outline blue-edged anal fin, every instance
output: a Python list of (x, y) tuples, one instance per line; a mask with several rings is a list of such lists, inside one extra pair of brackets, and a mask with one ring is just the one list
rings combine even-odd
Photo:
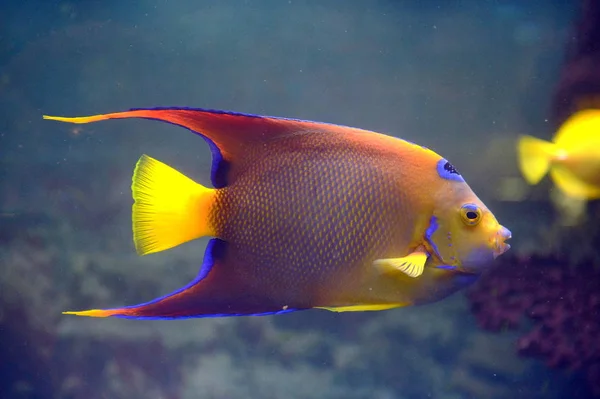
[(132, 109), (127, 111), (81, 117), (64, 117), (43, 115), (44, 119), (80, 124), (112, 119), (137, 118), (142, 118), (163, 121), (184, 127), (202, 136), (209, 143), (213, 156), (212, 172), (211, 176), (213, 185), (217, 188), (222, 188), (228, 184), (228, 176), (231, 163), (247, 152), (247, 146), (272, 140), (291, 135), (319, 132), (339, 133), (362, 132), (364, 130), (331, 124), (293, 119), (263, 116), (216, 110), (187, 108), (150, 108), (148, 109)]
[(108, 309), (96, 309), (63, 313), (93, 317), (115, 317), (141, 319), (174, 319), (183, 318), (279, 314), (303, 309), (291, 308), (271, 298), (266, 297), (256, 288), (252, 288), (229, 270), (223, 262), (225, 252), (228, 244), (220, 239), (211, 239), (208, 244), (201, 269), (196, 278), (186, 286), (170, 294), (142, 304), (120, 308)]

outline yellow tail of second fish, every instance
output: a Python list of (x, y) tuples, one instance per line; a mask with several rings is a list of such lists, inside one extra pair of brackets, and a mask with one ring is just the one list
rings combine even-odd
[(536, 184), (547, 174), (558, 151), (556, 144), (530, 136), (525, 135), (520, 137), (517, 145), (519, 165), (521, 172), (528, 183), (532, 185)]

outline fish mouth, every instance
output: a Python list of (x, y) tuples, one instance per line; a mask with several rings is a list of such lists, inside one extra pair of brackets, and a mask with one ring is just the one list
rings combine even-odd
[(512, 233), (505, 227), (501, 226), (500, 230), (498, 232), (495, 237), (494, 243), (495, 248), (493, 253), (494, 259), (503, 254), (511, 248), (510, 244), (504, 242), (512, 237)]

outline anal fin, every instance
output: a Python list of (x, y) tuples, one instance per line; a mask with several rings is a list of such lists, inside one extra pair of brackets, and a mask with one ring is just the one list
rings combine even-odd
[(202, 266), (196, 278), (187, 285), (182, 288), (162, 297), (141, 304), (119, 308), (107, 309), (98, 309), (64, 312), (64, 314), (93, 317), (114, 317), (134, 319), (170, 319), (237, 316), (256, 316), (286, 313), (306, 309), (286, 305), (264, 294), (264, 290), (249, 284), (239, 276), (229, 264), (226, 255), (228, 245), (225, 241), (218, 239), (211, 239), (207, 246)]
[(316, 307), (316, 309), (321, 309), (330, 311), (335, 312), (347, 312), (370, 311), (378, 311), (391, 309), (399, 307), (409, 306), (411, 303), (395, 303), (389, 304), (376, 304), (354, 305), (334, 307)]

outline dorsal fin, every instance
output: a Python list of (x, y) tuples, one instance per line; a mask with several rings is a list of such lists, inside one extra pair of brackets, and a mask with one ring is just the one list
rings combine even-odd
[(298, 133), (323, 131), (340, 133), (357, 132), (363, 132), (365, 130), (332, 124), (284, 118), (262, 116), (217, 110), (186, 108), (162, 108), (140, 109), (136, 108), (128, 111), (96, 115), (85, 117), (57, 117), (44, 115), (44, 119), (48, 119), (71, 123), (81, 124), (110, 119), (135, 118), (152, 119), (171, 123), (187, 128), (205, 138), (209, 144), (213, 155), (212, 182), (215, 187), (220, 188), (227, 184), (226, 177), (229, 164), (243, 153), (245, 145)]

